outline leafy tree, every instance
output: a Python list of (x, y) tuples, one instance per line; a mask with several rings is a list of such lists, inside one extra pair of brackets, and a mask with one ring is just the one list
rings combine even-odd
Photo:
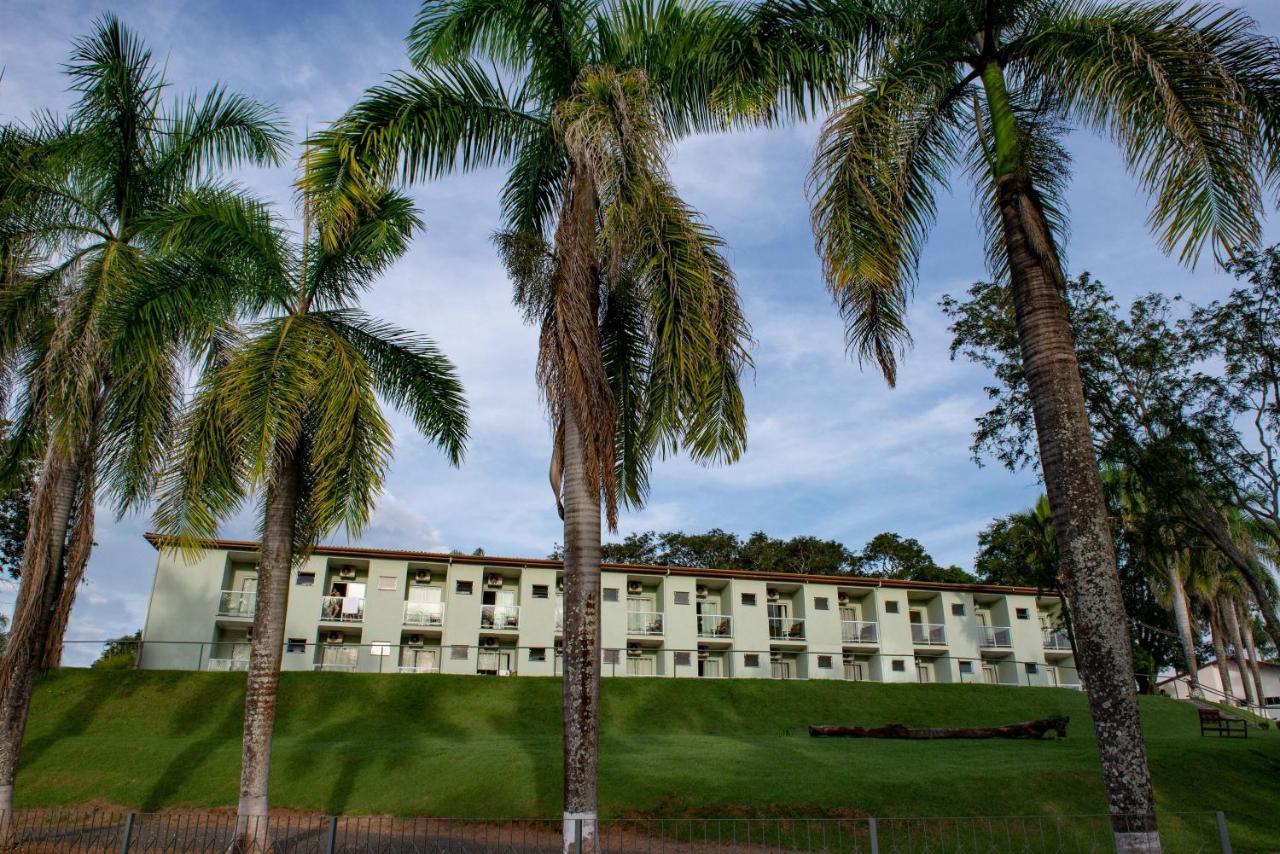
[(66, 70), (77, 101), (65, 119), (40, 115), (28, 126), (13, 125), (0, 131), (0, 252), (6, 285), (0, 292), (0, 358), (16, 410), (0, 468), (0, 483), (12, 487), (28, 459), (40, 458), (32, 496), (13, 622), (0, 671), (0, 834), (8, 838), (14, 778), (34, 679), (41, 669), (58, 664), (67, 620), (91, 550), (95, 502), (101, 490), (124, 513), (148, 500), (169, 442), (187, 368), (211, 348), (221, 324), (255, 301), (254, 283), (227, 276), (219, 255), (161, 251), (153, 232), (157, 213), (224, 167), (277, 162), (284, 142), (273, 109), (219, 87), (168, 103), (163, 96), (166, 83), (145, 46), (114, 17), (105, 16), (74, 47)]
[(982, 582), (991, 584), (1032, 586), (1046, 590), (1059, 590), (1057, 550), (1047, 498), (1042, 496), (1032, 508), (995, 519), (978, 537), (978, 550), (974, 563), (975, 573)]
[(136, 667), (138, 655), (142, 634), (140, 630), (130, 635), (126, 635), (106, 643), (98, 659), (92, 663), (91, 668), (106, 670), (130, 670)]
[(970, 583), (976, 580), (974, 576), (956, 566), (940, 567), (915, 538), (904, 538), (893, 532), (884, 532), (873, 537), (853, 560), (854, 569), (859, 574), (906, 580)]
[(564, 728), (565, 846), (575, 825), (585, 826), (585, 850), (594, 850), (599, 716), (599, 584), (601, 509), (610, 528), (616, 527), (618, 503), (639, 506), (647, 495), (651, 458), (685, 449), (698, 462), (733, 462), (745, 448), (745, 415), (738, 377), (746, 364), (748, 331), (720, 240), (677, 195), (664, 166), (672, 138), (687, 126), (686, 113), (703, 109), (704, 92), (678, 70), (697, 54), (699, 28), (689, 24), (706, 11), (669, 0), (609, 4), (596, 0), (447, 0), (424, 3), (408, 41), (413, 70), (370, 90), (341, 120), (310, 142), (308, 184), (319, 196), (322, 218), (340, 229), (366, 204), (368, 179), (414, 181), (501, 163), (511, 169), (500, 198), (504, 223), (496, 241), (515, 286), (515, 303), (541, 332), (536, 377), (552, 422), (551, 486), (565, 525)]
[(12, 578), (18, 578), (20, 574), (25, 539), (29, 525), (30, 508), (35, 482), (35, 462), (20, 468), (11, 487), (0, 496), (0, 571)]
[(167, 214), (163, 236), (175, 244), (219, 250), (273, 297), (266, 316), (228, 334), (226, 345), (204, 372), (182, 422), (176, 460), (162, 480), (156, 519), (160, 532), (185, 549), (194, 551), (253, 494), (260, 494), (261, 551), (246, 695), (237, 838), (243, 850), (270, 851), (267, 822), (270, 757), (291, 567), (339, 525), (353, 538), (365, 527), (392, 457), (392, 432), (377, 398), (407, 412), (421, 433), (436, 442), (453, 464), (461, 460), (467, 433), (466, 406), (453, 367), (430, 340), (363, 314), (353, 303), (405, 250), (420, 220), (407, 198), (385, 190), (337, 241), (323, 241), (311, 232), (306, 199), (302, 242), (295, 244), (266, 208), (240, 193), (223, 189), (187, 196)]
[[(603, 561), (615, 563), (717, 568), (788, 573), (849, 574), (852, 555), (842, 543), (809, 536), (799, 536), (786, 540), (772, 538), (762, 531), (753, 532), (746, 540), (721, 529), (712, 529), (703, 534), (651, 531), (629, 534), (620, 542), (603, 544), (602, 549)], [(551, 557), (560, 560), (564, 554), (558, 547)]]

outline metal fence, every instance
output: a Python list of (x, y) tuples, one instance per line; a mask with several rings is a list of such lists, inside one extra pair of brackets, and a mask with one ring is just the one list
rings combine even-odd
[[(562, 820), (482, 820), (304, 815), (275, 815), (260, 826), (239, 826), (231, 813), (134, 813), (101, 811), (32, 810), (15, 812), (10, 822), (0, 817), (8, 843), (0, 850), (28, 852), (133, 852), (235, 852), (250, 838), (281, 854), (415, 854), (454, 852), (461, 854), (538, 854), (562, 851)], [(595, 839), (597, 849), (608, 854), (657, 854), (661, 852), (809, 852), (817, 854), (1088, 854), (1115, 851), (1109, 815), (979, 818), (659, 819), (613, 819), (570, 827), (573, 838)], [(1232, 851), (1224, 813), (1168, 813), (1161, 816), (1161, 850), (1167, 854)]]

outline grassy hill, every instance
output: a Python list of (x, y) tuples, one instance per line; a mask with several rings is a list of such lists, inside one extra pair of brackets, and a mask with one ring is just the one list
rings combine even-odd
[[(601, 807), (607, 815), (999, 815), (1105, 813), (1095, 742), (1083, 694), (1067, 690), (961, 685), (890, 685), (815, 681), (606, 679), (602, 690)], [(561, 786), (558, 679), (296, 673), (283, 675), (273, 764), (272, 799), (277, 806), (330, 812), (483, 817), (558, 816)], [(234, 805), (236, 800), (244, 677), (238, 674), (67, 670), (44, 677), (36, 693), (17, 789), (18, 806), (71, 805), (98, 799), (143, 810)], [(1201, 738), (1193, 707), (1154, 696), (1141, 701), (1159, 808), (1165, 813), (1222, 809), (1229, 814), (1238, 850), (1280, 850), (1276, 780), (1280, 778), (1280, 736), (1274, 728), (1242, 740)], [(811, 723), (954, 725), (1002, 724), (1057, 713), (1071, 715), (1067, 740), (922, 742), (810, 739), (804, 728)]]

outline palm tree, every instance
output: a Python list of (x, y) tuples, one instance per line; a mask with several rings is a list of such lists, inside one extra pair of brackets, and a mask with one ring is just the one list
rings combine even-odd
[(536, 379), (548, 409), (553, 435), (550, 480), (564, 524), (565, 563), (564, 696), (564, 826), (566, 850), (577, 845), (575, 830), (582, 829), (582, 850), (595, 850), (600, 647), (599, 584), (601, 510), (613, 529), (619, 502), (636, 507), (646, 498), (652, 456), (685, 449), (698, 461), (733, 461), (745, 448), (745, 417), (739, 381), (748, 333), (720, 240), (678, 196), (664, 168), (669, 144), (704, 99), (678, 67), (694, 46), (696, 15), (673, 0), (609, 3), (593, 0), (448, 0), (424, 3), (408, 42), (414, 69), (370, 90), (336, 125), (311, 140), (308, 175), (326, 219), (341, 224), (365, 205), (367, 179), (412, 181), (502, 163), (511, 167), (501, 198), (504, 225), (496, 240), (515, 286), (515, 303), (541, 331)]
[(216, 363), (206, 369), (182, 425), (176, 461), (163, 477), (156, 517), (160, 531), (181, 547), (197, 549), (253, 493), (261, 494), (261, 556), (245, 705), (242, 771), (237, 835), (246, 850), (266, 851), (270, 754), (290, 571), (323, 538), (341, 525), (354, 538), (366, 524), (392, 456), (392, 435), (376, 396), (407, 412), (419, 430), (437, 443), (454, 465), (460, 461), (467, 436), (466, 406), (453, 367), (431, 341), (371, 318), (352, 306), (356, 296), (402, 255), (420, 221), (408, 199), (388, 190), (376, 196), (338, 240), (324, 242), (311, 233), (309, 204), (304, 203), (304, 235), (296, 247), (264, 207), (236, 192), (224, 189), (189, 195), (170, 211), (164, 239), (188, 247), (220, 247), (244, 274), (275, 295), (268, 315), (250, 324), (242, 336), (233, 333)]
[(66, 119), (40, 117), (29, 127), (7, 128), (0, 170), (0, 236), (7, 274), (0, 295), (0, 363), (17, 411), (6, 447), (5, 476), (11, 476), (25, 459), (40, 458), (12, 628), (0, 669), (0, 829), (7, 830), (19, 753), (35, 675), (59, 662), (65, 625), (92, 546), (94, 504), (100, 482), (122, 513), (147, 500), (167, 446), (187, 358), (207, 350), (215, 327), (255, 299), (213, 256), (159, 252), (152, 229), (156, 212), (223, 166), (277, 162), (284, 143), (272, 109), (219, 88), (166, 105), (161, 97), (165, 82), (144, 45), (114, 17), (106, 16), (74, 47), (67, 69), (78, 100)]
[[(1065, 281), (1059, 252), (1066, 219), (1062, 202), (1068, 176), (1064, 131), (1075, 125), (1097, 130), (1118, 142), (1130, 170), (1156, 201), (1151, 220), (1163, 248), (1192, 263), (1210, 243), (1219, 257), (1258, 238), (1263, 185), (1280, 176), (1280, 50), (1245, 15), (1215, 6), (1085, 0), (769, 0), (754, 8), (726, 6), (710, 57), (701, 63), (713, 80), (702, 86), (729, 109), (770, 120), (794, 108), (794, 80), (811, 65), (812, 50), (795, 50), (797, 34), (848, 60), (856, 71), (823, 127), (810, 180), (813, 225), (828, 284), (846, 321), (849, 345), (861, 360), (873, 360), (892, 385), (900, 356), (910, 340), (904, 311), (934, 215), (936, 190), (958, 166), (974, 184), (991, 265), (1010, 286), (1040, 448), (1040, 461), (1061, 553), (1061, 571), (1075, 626), (1077, 658), (1088, 690), (1119, 850), (1158, 847), (1152, 795), (1137, 709), (1132, 665), (1111, 534), (1062, 292)], [(821, 100), (831, 83), (811, 90)]]

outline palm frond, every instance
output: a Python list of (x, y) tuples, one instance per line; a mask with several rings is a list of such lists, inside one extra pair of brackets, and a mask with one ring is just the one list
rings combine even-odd
[(305, 290), (315, 305), (322, 308), (340, 306), (350, 301), (392, 263), (406, 252), (413, 233), (423, 226), (418, 210), (407, 197), (396, 191), (385, 190), (372, 198), (370, 204), (362, 209), (360, 216), (348, 229), (327, 239), (318, 234), (306, 250), (307, 264)]
[(193, 95), (174, 105), (170, 114), (163, 116), (164, 133), (161, 138), (154, 169), (158, 177), (175, 187), (185, 187), (191, 182), (200, 180), (210, 171), (247, 164), (260, 165), (280, 165), (288, 144), (283, 119), (276, 108), (218, 86), (213, 88), (200, 100)]

